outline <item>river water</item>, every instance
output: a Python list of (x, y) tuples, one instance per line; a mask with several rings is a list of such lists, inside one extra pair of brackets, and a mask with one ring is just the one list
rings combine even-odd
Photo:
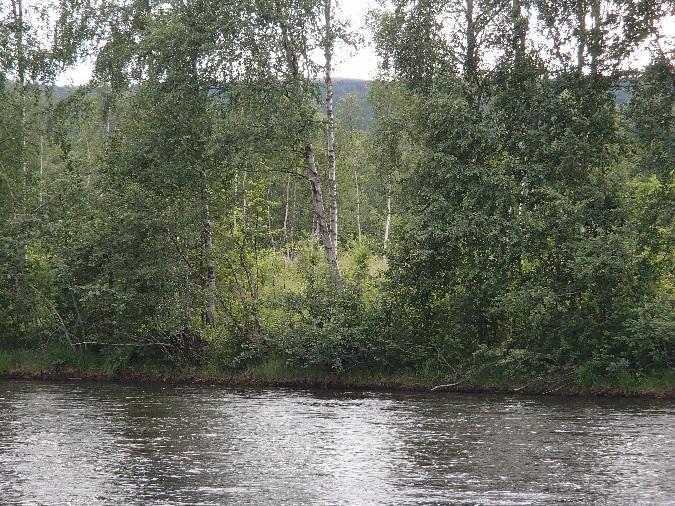
[(675, 405), (674, 401), (514, 397), (476, 395), (383, 393), (146, 386), (72, 382), (56, 383), (0, 381), (0, 504), (356, 504), (675, 504)]

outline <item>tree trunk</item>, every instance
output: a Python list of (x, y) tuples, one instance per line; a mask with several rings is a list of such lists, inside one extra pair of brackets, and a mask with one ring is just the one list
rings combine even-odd
[(330, 224), (330, 234), (335, 255), (337, 256), (338, 246), (338, 240), (337, 236), (338, 228), (338, 217), (336, 171), (335, 138), (335, 131), (333, 103), (332, 63), (333, 41), (331, 14), (331, 6), (332, 0), (325, 0), (325, 38), (324, 45), (325, 67), (326, 101), (327, 133), (327, 151), (329, 194)]
[(25, 177), (27, 173), (27, 163), (25, 154), (26, 148), (26, 131), (27, 116), (25, 80), (26, 70), (24, 48), (24, 23), (23, 18), (24, 16), (22, 0), (15, 0), (12, 2), (13, 12), (13, 19), (16, 26), (16, 56), (18, 88), (20, 94), (21, 112), (21, 132), (20, 130), (21, 140), (20, 163), (22, 171)]
[[(305, 134), (304, 156), (307, 172), (307, 178), (310, 184), (314, 217), (319, 235), (324, 247), (325, 256), (339, 284), (340, 274), (335, 248), (326, 219), (321, 178), (316, 166), (314, 150), (308, 133)], [(287, 23), (278, 11), (283, 45), (287, 65), (294, 84), (296, 97), (299, 102), (303, 101), (304, 97), (298, 59)]]
[(239, 172), (237, 168), (235, 168), (234, 181), (234, 201), (233, 212), (232, 210), (233, 215), (232, 228), (233, 232), (236, 232), (238, 227), (238, 205), (237, 205), (239, 198)]
[(285, 197), (285, 207), (283, 227), (284, 233), (284, 238), (286, 250), (286, 255), (289, 260), (290, 258), (290, 252), (289, 229), (289, 221), (290, 193), (291, 175), (289, 172), (286, 186)]
[[(44, 169), (44, 130), (41, 124), (40, 131), (39, 159), (39, 182), (38, 201), (40, 208), (43, 203), (43, 195)], [(87, 187), (88, 190), (88, 184)]]
[(26, 66), (24, 42), (24, 13), (22, 0), (12, 0), (12, 19), (13, 23), (16, 27), (16, 45), (15, 52), (17, 76), (17, 88), (19, 93), (20, 105), (20, 137), (19, 164), (21, 171), (23, 182), (22, 182), (24, 193), (23, 198), (26, 198), (28, 166), (26, 154), (27, 142), (26, 136), (27, 118), (26, 83)]
[(392, 212), (392, 198), (391, 193), (388, 193), (387, 198), (387, 212), (385, 224), (383, 244), (383, 247), (386, 251), (388, 244), (391, 224)]
[(330, 231), (326, 225), (325, 209), (322, 195), (323, 195), (321, 179), (316, 167), (314, 151), (311, 144), (305, 145), (305, 160), (307, 167), (312, 196), (315, 220), (319, 237), (323, 244), (326, 258), (335, 275), (339, 275), (339, 267), (337, 262), (337, 258)]
[[(22, 0), (12, 0), (12, 19), (16, 27), (16, 45), (15, 52), (18, 87), (20, 102), (20, 133), (19, 164), (21, 175), (21, 190), (18, 199), (18, 207), (21, 218), (25, 221), (28, 210), (28, 165), (26, 153), (27, 149), (27, 140), (26, 136), (27, 122), (26, 83), (26, 66), (24, 42), (24, 13)], [(21, 270), (27, 260), (28, 247), (25, 241), (21, 241), (17, 249), (18, 261)], [(18, 275), (15, 279), (15, 290), (19, 291), (19, 278)]]
[(590, 64), (591, 70), (591, 75), (596, 76), (598, 73), (598, 62), (602, 49), (602, 41), (603, 37), (602, 32), (602, 26), (603, 24), (601, 12), (600, 0), (591, 0), (591, 13), (593, 20), (593, 24), (592, 35), (589, 41), (589, 47), (591, 60)]
[(245, 229), (246, 225), (248, 216), (248, 208), (247, 183), (247, 170), (244, 170), (243, 172), (241, 184), (242, 200), (242, 225)]
[(295, 236), (296, 226), (298, 222), (298, 216), (297, 193), (297, 185), (294, 180), (292, 183), (292, 192), (291, 209), (289, 223), (289, 240), (290, 244), (293, 244), (295, 240)]
[(267, 212), (268, 228), (270, 236), (271, 244), (272, 248), (276, 253), (276, 241), (274, 236), (274, 232), (272, 220), (271, 206), (270, 202), (270, 198), (272, 187), (271, 182), (268, 187), (267, 196), (266, 195), (267, 203)]
[(522, 0), (513, 0), (512, 5), (513, 40), (512, 45), (515, 60), (520, 61), (524, 55), (526, 50), (526, 40), (528, 28), (528, 19), (522, 15)]
[(362, 236), (361, 217), (361, 198), (359, 182), (358, 178), (358, 174), (356, 170), (353, 171), (354, 175), (356, 191), (356, 216), (358, 236), (358, 242), (361, 243)]
[(216, 281), (213, 250), (213, 232), (209, 209), (208, 196), (208, 182), (205, 169), (200, 169), (201, 184), (201, 193), (203, 220), (202, 227), (205, 266), (205, 274), (206, 302), (204, 310), (204, 321), (206, 325), (212, 325), (215, 321), (215, 299)]
[(577, 0), (577, 20), (578, 24), (577, 29), (578, 33), (577, 34), (578, 43), (577, 50), (577, 71), (580, 75), (583, 73), (583, 69), (585, 62), (585, 54), (587, 38), (586, 23), (586, 5), (585, 0)]
[(475, 83), (475, 79), (477, 75), (478, 58), (477, 57), (477, 48), (476, 31), (474, 15), (474, 0), (466, 0), (466, 7), (465, 19), (466, 23), (466, 51), (464, 65), (464, 72), (466, 80), (471, 83)]

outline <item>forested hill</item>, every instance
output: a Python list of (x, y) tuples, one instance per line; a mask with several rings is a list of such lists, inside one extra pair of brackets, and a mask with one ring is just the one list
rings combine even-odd
[[(368, 90), (370, 81), (358, 79), (344, 78), (337, 77), (333, 79), (334, 89), (335, 110), (336, 114), (340, 114), (341, 107), (345, 98), (352, 95), (356, 98), (359, 106), (363, 110), (364, 118), (369, 121), (372, 117), (372, 108), (367, 99)], [(618, 105), (623, 106), (629, 102), (631, 94), (630, 90), (631, 84), (629, 80), (623, 80), (614, 91), (615, 98)], [(56, 86), (53, 91), (55, 101), (59, 101), (70, 94), (74, 88), (67, 86)], [(325, 86), (320, 82), (322, 92), (325, 92)]]
[[(335, 108), (336, 114), (339, 114), (340, 107), (343, 101), (347, 96), (352, 95), (356, 97), (361, 105), (366, 109), (366, 116), (371, 117), (370, 109), (366, 103), (369, 81), (359, 79), (343, 78), (337, 77), (333, 79)], [(71, 94), (75, 88), (68, 86), (55, 86), (53, 91), (54, 100), (57, 102)], [(325, 86), (320, 82), (322, 91), (325, 90)]]
[(368, 87), (369, 81), (357, 79), (343, 78), (333, 78), (334, 92), (334, 97), (336, 104), (340, 104), (343, 98), (349, 95), (354, 95), (362, 99), (366, 98), (368, 91)]

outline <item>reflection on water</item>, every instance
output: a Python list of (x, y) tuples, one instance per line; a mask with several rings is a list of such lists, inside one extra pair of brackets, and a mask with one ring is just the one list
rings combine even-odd
[(269, 390), (231, 390), (213, 387), (164, 387), (103, 384), (0, 381), (0, 503), (5, 504), (226, 504), (549, 504), (554, 503), (675, 504), (675, 404), (671, 401), (542, 398)]

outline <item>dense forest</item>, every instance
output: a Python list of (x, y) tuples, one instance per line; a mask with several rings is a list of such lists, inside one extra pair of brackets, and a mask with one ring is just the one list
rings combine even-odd
[[(201, 368), (217, 374), (260, 366), (341, 373), (358, 370), (420, 375), (440, 382), (537, 381), (552, 385), (637, 380), (672, 373), (675, 347), (675, 102), (672, 25), (675, 8), (670, 0), (387, 0), (369, 14), (367, 25), (378, 55), (379, 75), (362, 94), (353, 82), (334, 83), (334, 62), (365, 39), (344, 17), (336, 0), (0, 0), (0, 350), (0, 363), (28, 349), (51, 357), (50, 368), (92, 359), (112, 372), (148, 363)], [(54, 86), (59, 73), (86, 59), (95, 63), (90, 83), (64, 92)]]

